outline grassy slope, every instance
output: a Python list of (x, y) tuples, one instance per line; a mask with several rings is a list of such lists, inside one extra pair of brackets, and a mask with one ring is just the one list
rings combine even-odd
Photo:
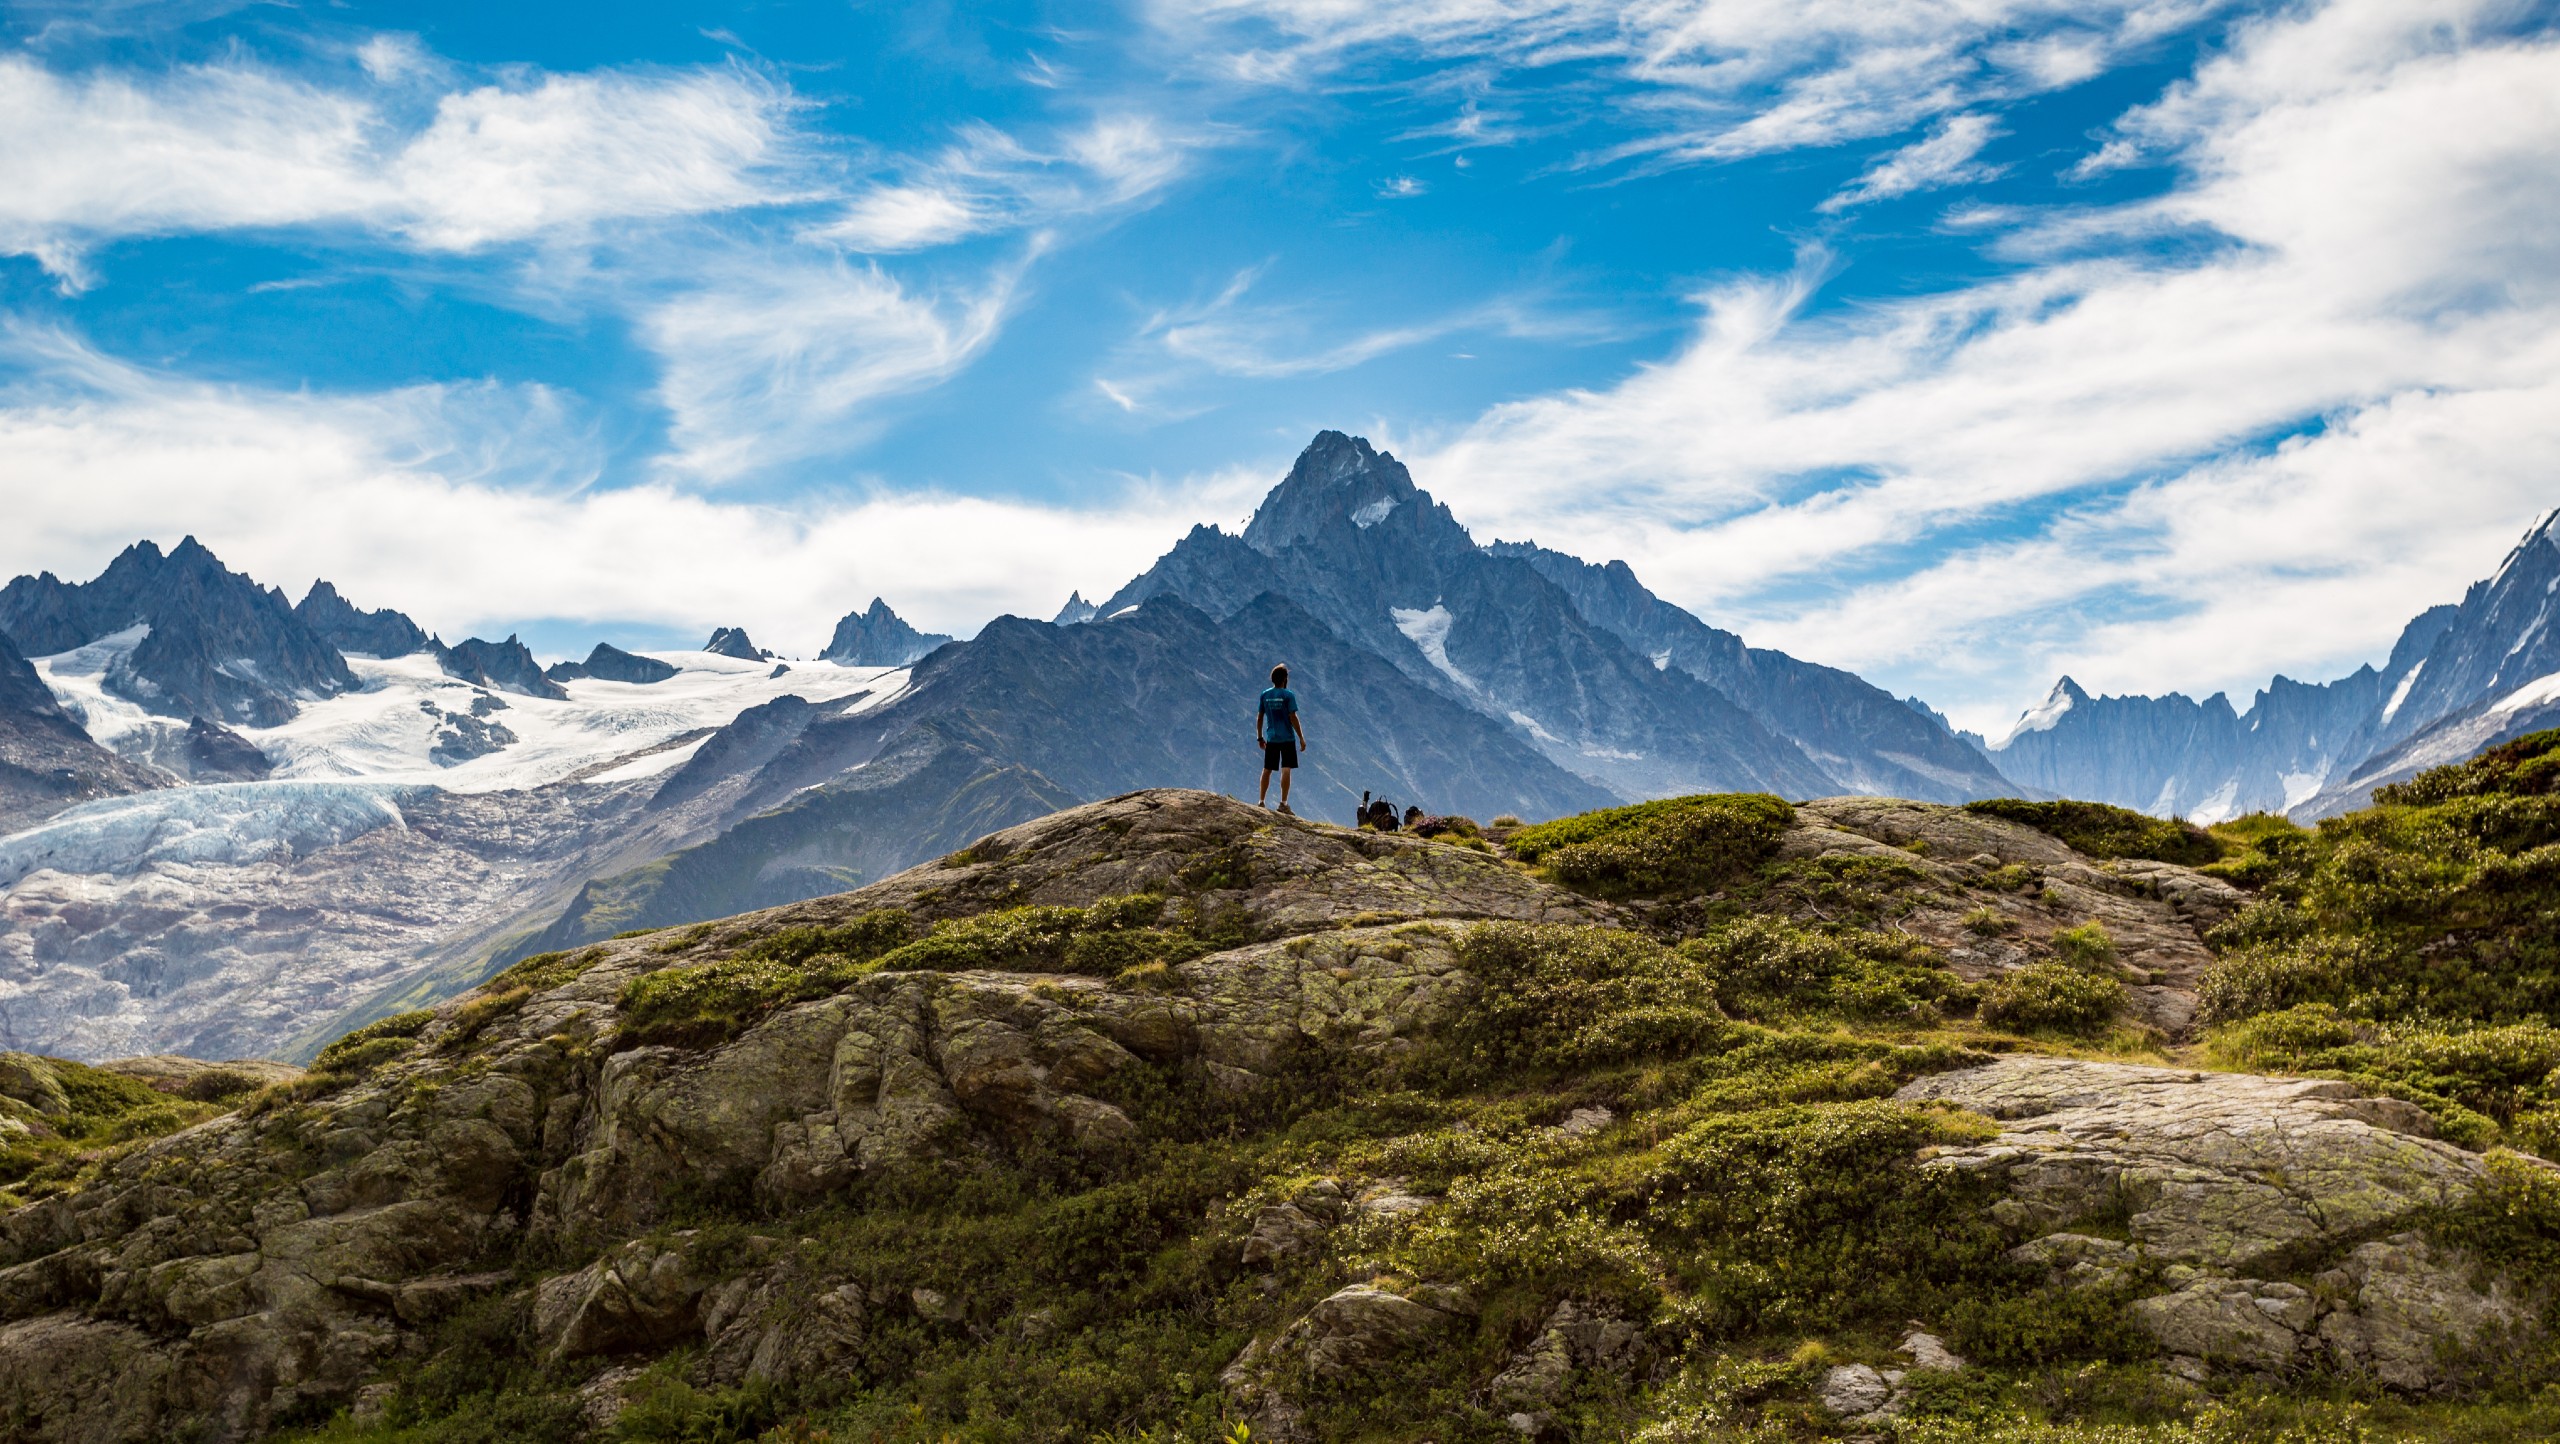
[[(1887, 1363), (1908, 1320), (1924, 1320), (1983, 1367), (1940, 1383), (1898, 1432), (1913, 1441), (2526, 1440), (2560, 1435), (2560, 1374), (2547, 1356), (2515, 1357), (2482, 1395), (2413, 1404), (2314, 1379), (2281, 1394), (2244, 1385), (2212, 1402), (2166, 1381), (2111, 1297), (2057, 1293), (2009, 1266), (1969, 1187), (1913, 1166), (1928, 1145), (1979, 1135), (1980, 1119), (1890, 1101), (1906, 1079), (2016, 1047), (2140, 1055), (2144, 1036), (2098, 1013), (2004, 1008), (1891, 930), (1900, 880), (1768, 861), (1784, 803), (1741, 797), (1618, 810), (1516, 834), (1509, 842), (1573, 885), (1612, 896), (1671, 896), (1662, 935), (1498, 924), (1465, 934), (1464, 959), (1487, 993), (1468, 1026), (1402, 1063), (1330, 1067), (1248, 1100), (1226, 1096), (1183, 1067), (1135, 1069), (1114, 1094), (1144, 1140), (1118, 1156), (1019, 1154), (978, 1175), (891, 1180), (787, 1223), (703, 1199), (687, 1221), (727, 1236), (778, 1223), (877, 1298), (931, 1286), (962, 1303), (961, 1323), (882, 1312), (853, 1375), (799, 1393), (695, 1388), (681, 1352), (652, 1366), (611, 1437), (630, 1440), (1208, 1440), (1234, 1437), (1216, 1375), (1237, 1350), (1351, 1279), (1463, 1283), (1484, 1306), (1475, 1327), (1348, 1392), (1306, 1394), (1320, 1438), (1516, 1440), (1480, 1390), (1560, 1298), (1603, 1304), (1654, 1324), (1660, 1367), (1632, 1382), (1590, 1381), (1559, 1415), (1571, 1438), (1668, 1441), (1836, 1438), (1810, 1387), (1829, 1363)], [(2502, 1139), (2546, 1148), (2555, 1086), (2551, 965), (2560, 802), (2541, 787), (2558, 735), (2450, 776), (2431, 775), (2313, 833), (2256, 820), (2219, 829), (2215, 869), (2262, 892), (2222, 933), (2205, 1054), (2231, 1066), (2341, 1072), (2420, 1100), (2483, 1145)], [(850, 967), (979, 965), (1106, 972), (1144, 986), (1149, 965), (1220, 941), (1138, 904), (992, 915), (919, 941), (894, 918), (867, 919), (861, 936), (773, 942), (682, 979), (653, 974), (632, 1000), (635, 1020), (672, 1041), (716, 1039)], [(573, 1392), (598, 1366), (542, 1366), (520, 1354), (513, 1320), (494, 1310), (452, 1321), (377, 1422), (317, 1425), (305, 1441), (566, 1441), (582, 1437)], [(1446, 1201), (1413, 1230), (1349, 1226), (1267, 1286), (1236, 1258), (1255, 1211), (1321, 1177), (1392, 1179)], [(2560, 1198), (2525, 1195), (2436, 1226), (2508, 1263), (2550, 1271), (2560, 1260)], [(1615, 1112), (1605, 1131), (1571, 1140), (1547, 1126), (1588, 1104)]]

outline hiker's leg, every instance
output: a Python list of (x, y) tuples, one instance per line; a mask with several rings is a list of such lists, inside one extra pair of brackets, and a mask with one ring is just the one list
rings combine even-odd
[(1292, 776), (1292, 769), (1284, 767), (1281, 771), (1281, 801), (1284, 806), (1288, 803)]
[[(1261, 774), (1260, 801), (1267, 804), (1272, 772), (1270, 768), (1266, 767)], [(1284, 775), (1283, 792), (1283, 798), (1286, 799), (1286, 783)]]

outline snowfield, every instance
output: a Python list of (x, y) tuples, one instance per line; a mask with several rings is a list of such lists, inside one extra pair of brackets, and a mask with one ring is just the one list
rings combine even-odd
[[(298, 717), (279, 727), (238, 729), (277, 765), (273, 782), (336, 779), (432, 786), (463, 794), (528, 789), (565, 781), (626, 781), (673, 769), (691, 754), (667, 745), (724, 726), (745, 709), (791, 695), (817, 704), (864, 693), (852, 710), (867, 711), (896, 697), (909, 680), (904, 668), (846, 667), (824, 661), (791, 661), (778, 677), (771, 662), (750, 662), (706, 652), (643, 653), (680, 668), (676, 676), (650, 685), (585, 679), (567, 682), (568, 701), (497, 692), (445, 675), (427, 652), (393, 659), (346, 658), (361, 684), (355, 693), (304, 703)], [(148, 631), (137, 627), (77, 650), (33, 660), (45, 682), (102, 745), (141, 760), (176, 746), (185, 721), (158, 716), (104, 690), (105, 675)], [(451, 732), (450, 714), (503, 729), (515, 739), (494, 752), (445, 765), (432, 755), (439, 736)]]

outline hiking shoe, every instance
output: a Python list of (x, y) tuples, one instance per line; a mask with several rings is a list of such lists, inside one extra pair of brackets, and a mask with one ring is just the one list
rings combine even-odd
[(1294, 811), (1285, 801), (1278, 806), (1277, 810), (1281, 815), (1295, 817)]

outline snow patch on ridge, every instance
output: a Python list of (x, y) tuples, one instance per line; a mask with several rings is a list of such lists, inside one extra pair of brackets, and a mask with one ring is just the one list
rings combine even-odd
[(1991, 744), (1991, 751), (2004, 750), (2020, 736), (2052, 729), (2074, 707), (2074, 697), (2066, 679), (2058, 683), (2042, 704), (2023, 713), (2018, 722), (2001, 741)]
[(1396, 508), (1397, 500), (1392, 498), (1382, 498), (1352, 512), (1351, 519), (1357, 528), (1365, 530), (1384, 520)]
[(2284, 790), (2283, 810), (2289, 811), (2317, 795), (2326, 782), (2334, 763), (2334, 759), (2323, 762), (2317, 770), (2308, 772), (2289, 772), (2281, 774), (2279, 779)]
[(2381, 721), (2388, 725), (2407, 698), (2425, 667), (2426, 659), (2422, 657), (2400, 681), (2382, 711)]
[(2492, 714), (2507, 714), (2560, 698), (2560, 673), (2552, 673), (2527, 683), (2502, 697), (2492, 704), (2489, 710)]
[(1479, 690), (1476, 681), (1453, 665), (1447, 655), (1447, 638), (1456, 618), (1444, 605), (1436, 603), (1427, 610), (1391, 608), (1390, 615), (1399, 631), (1412, 642), (1437, 669), (1471, 693)]

